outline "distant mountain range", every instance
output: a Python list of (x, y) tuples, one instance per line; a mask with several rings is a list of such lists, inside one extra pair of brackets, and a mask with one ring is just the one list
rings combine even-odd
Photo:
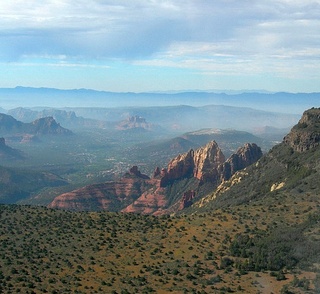
[(230, 94), (211, 92), (200, 92), (162, 93), (127, 93), (100, 91), (85, 89), (63, 90), (51, 88), (39, 88), (18, 87), (14, 88), (0, 88), (0, 99), (1, 107), (8, 109), (19, 107), (37, 107), (35, 106), (60, 108), (65, 107), (95, 107), (160, 106), (167, 106), (188, 105), (193, 106), (220, 105), (242, 107), (248, 107), (262, 110), (301, 114), (306, 109), (310, 108), (319, 104), (320, 93), (288, 93), (284, 92), (274, 93), (257, 93), (253, 92)]
[(91, 107), (81, 108), (77, 107), (60, 109), (48, 108), (26, 108), (20, 107), (8, 110), (7, 114), (12, 116), (16, 119), (26, 123), (33, 121), (40, 118), (52, 117), (63, 126), (72, 130), (87, 128), (115, 130), (134, 129), (138, 127), (151, 131), (169, 133), (180, 133), (194, 131), (206, 128), (212, 128), (244, 130), (255, 133), (264, 134), (268, 133), (269, 137), (278, 133), (285, 134), (294, 124), (299, 119), (300, 115), (293, 114), (263, 111), (250, 108), (229, 106), (209, 105), (201, 107), (182, 105), (177, 106), (131, 107), (97, 108)]

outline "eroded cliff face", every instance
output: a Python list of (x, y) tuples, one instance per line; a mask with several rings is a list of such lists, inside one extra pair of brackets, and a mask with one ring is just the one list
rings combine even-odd
[[(223, 181), (227, 180), (236, 172), (250, 165), (260, 159), (262, 155), (261, 149), (255, 144), (246, 144), (242, 147), (238, 149), (236, 153), (226, 160), (221, 150), (215, 141), (211, 141), (205, 146), (195, 150), (191, 150), (185, 154), (181, 154), (170, 161), (167, 168), (161, 170), (157, 167), (153, 174), (155, 186), (151, 189), (146, 191), (136, 200), (126, 208), (121, 211), (126, 212), (132, 212), (146, 214), (152, 214), (156, 215), (169, 214), (182, 210), (192, 205), (194, 200), (199, 197), (198, 192), (202, 186), (208, 183), (214, 188), (219, 186)], [(181, 193), (181, 197), (176, 201), (172, 203), (170, 192), (172, 186), (181, 181), (188, 179), (196, 178), (199, 190), (191, 190), (187, 189)]]
[(219, 165), (225, 162), (225, 157), (218, 145), (215, 141), (211, 141), (205, 146), (196, 150), (194, 153), (194, 166), (193, 173), (194, 177), (202, 181), (210, 180), (213, 175), (217, 173), (215, 171)]
[(166, 196), (166, 192), (165, 188), (160, 187), (160, 181), (155, 179), (154, 178), (152, 188), (146, 191), (137, 199), (121, 211), (121, 212), (130, 213), (151, 214), (155, 215), (162, 214), (161, 211), (167, 206), (168, 200)]
[(294, 151), (301, 152), (316, 148), (320, 145), (320, 108), (312, 108), (312, 109), (305, 111), (302, 116), (297, 125), (295, 125), (287, 136), (285, 136), (283, 142), (293, 148)]
[(217, 167), (225, 161), (225, 157), (215, 141), (211, 141), (206, 145), (194, 151), (193, 149), (186, 153), (178, 156), (170, 161), (168, 165), (167, 169), (162, 171), (161, 184), (160, 182), (161, 187), (165, 187), (170, 184), (174, 181), (178, 179), (189, 177), (194, 177), (201, 181), (209, 180), (216, 172)]
[(211, 187), (215, 188), (225, 180), (229, 179), (236, 171), (240, 170), (257, 161), (262, 155), (261, 149), (255, 144), (247, 144), (243, 147), (239, 148), (236, 154), (232, 155), (229, 159), (225, 160), (225, 157), (215, 141), (211, 141), (205, 146), (195, 150), (191, 150), (184, 154), (180, 154), (169, 162), (167, 168), (162, 169), (156, 168), (151, 179), (147, 176), (142, 174), (135, 165), (124, 176), (121, 180), (113, 182), (87, 186), (83, 188), (67, 193), (61, 195), (55, 198), (49, 207), (78, 210), (103, 210), (129, 212), (158, 215), (174, 213), (192, 205), (193, 201), (201, 196), (201, 187), (209, 183)]

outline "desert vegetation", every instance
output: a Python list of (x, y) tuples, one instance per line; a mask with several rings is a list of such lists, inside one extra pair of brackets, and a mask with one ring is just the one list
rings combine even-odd
[[(6, 205), (0, 205), (0, 269), (1, 291), (6, 293), (177, 293), (263, 293), (265, 287), (271, 287), (274, 293), (314, 293), (319, 281), (315, 268), (318, 261), (317, 250), (319, 243), (317, 225), (319, 221), (316, 203), (308, 209), (296, 211), (280, 202), (266, 207), (260, 203), (250, 207), (244, 206), (190, 215), (153, 217), (134, 214), (128, 214), (101, 212), (72, 212), (48, 209), (41, 207)], [(280, 216), (278, 212), (285, 209), (288, 217)]]

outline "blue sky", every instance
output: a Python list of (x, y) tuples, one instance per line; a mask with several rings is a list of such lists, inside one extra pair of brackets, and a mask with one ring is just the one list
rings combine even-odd
[(164, 1), (148, 0), (73, 0), (12, 0), (0, 2), (0, 87), (30, 86), (35, 87), (51, 87), (64, 89), (85, 88), (122, 92), (131, 91), (136, 92), (178, 90), (201, 90), (224, 89), (228, 90), (261, 89), (272, 91), (307, 92), (320, 92), (320, 1), (302, 0), (173, 0)]

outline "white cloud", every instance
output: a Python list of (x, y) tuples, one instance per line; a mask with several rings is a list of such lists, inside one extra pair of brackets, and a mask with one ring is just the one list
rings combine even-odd
[[(86, 1), (56, 0), (30, 1), (13, 0), (0, 2), (0, 60), (15, 60), (22, 57), (49, 56), (65, 56), (65, 58), (94, 60), (119, 58), (135, 60), (137, 64), (186, 68), (217, 74), (235, 74), (240, 71), (249, 74), (254, 72), (277, 71), (279, 75), (284, 75), (292, 69), (291, 75), (301, 66), (301, 59), (306, 61), (304, 71), (310, 70), (311, 64), (320, 60), (320, 1), (304, 0), (245, 0), (241, 1), (231, 0), (210, 1), (204, 0), (134, 0), (96, 0)], [(77, 64), (70, 60), (69, 64)]]

